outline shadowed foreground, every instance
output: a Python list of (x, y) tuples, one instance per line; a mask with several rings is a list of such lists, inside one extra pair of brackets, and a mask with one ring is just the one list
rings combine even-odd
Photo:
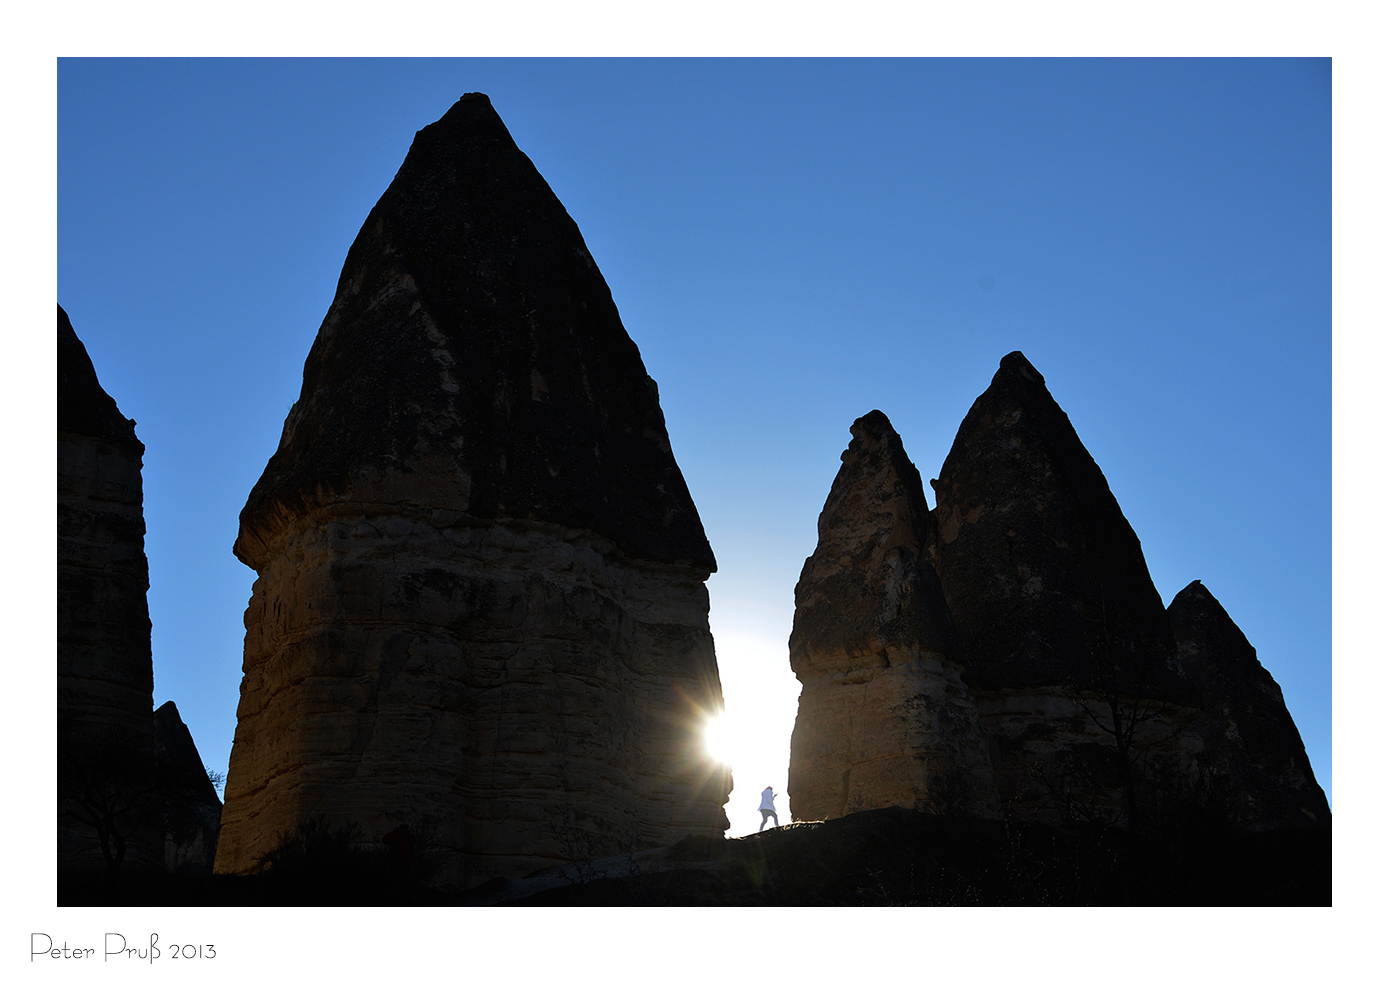
[(554, 868), (519, 879), (494, 881), (463, 893), (448, 893), (412, 882), (410, 870), (367, 846), (335, 849), (330, 845), (252, 876), (125, 878), (113, 884), (59, 880), (59, 905), (460, 905), (641, 906), (1126, 905), (1331, 905), (1331, 831), (1289, 830), (1252, 834), (1215, 832), (1181, 841), (1140, 841), (1119, 831), (1063, 831), (1048, 826), (934, 816), (898, 808), (855, 813), (832, 821), (795, 824), (740, 839), (688, 838), (670, 847)]

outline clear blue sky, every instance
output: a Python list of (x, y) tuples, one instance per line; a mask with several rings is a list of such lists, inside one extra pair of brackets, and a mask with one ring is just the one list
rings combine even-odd
[(1239, 624), (1282, 689), (1321, 784), (1331, 798), (1331, 61), (1063, 61), (63, 60), (57, 68), (58, 293), (100, 376), (147, 447), (144, 473), (156, 705), (174, 698), (208, 766), (225, 770), (235, 725), (245, 608), (254, 574), (230, 555), (240, 508), (274, 448), (349, 245), (419, 130), (467, 91), (483, 91), (577, 222), (659, 390), (672, 442), (720, 564), (710, 583), (713, 626), (730, 714), (769, 727), (781, 746), (734, 763), (733, 833), (756, 828), (756, 790), (769, 783), (785, 793), (785, 751), (797, 689), (786, 655), (795, 584), (853, 419), (876, 407), (890, 417), (924, 477), (936, 475), (961, 420), (1006, 353), (1019, 348), (1046, 377), (1135, 528), (1164, 602), (1199, 577)]

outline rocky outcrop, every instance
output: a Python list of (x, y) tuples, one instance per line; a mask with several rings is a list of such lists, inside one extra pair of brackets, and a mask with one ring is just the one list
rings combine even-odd
[(155, 737), (155, 764), (157, 787), (163, 808), (165, 837), (164, 860), (166, 871), (206, 875), (212, 871), (217, 842), (222, 804), (203, 764), (188, 728), (183, 722), (173, 701), (168, 701), (154, 711)]
[(157, 869), (162, 864), (158, 800), (154, 787), (151, 656), (141, 470), (144, 447), (114, 401), (100, 386), (92, 362), (63, 309), (58, 307), (58, 583), (57, 594), (58, 870)]
[(1191, 693), (1165, 663), (1173, 648), (1162, 602), (1151, 580), (1141, 547), (1102, 474), (1038, 372), (1019, 351), (1004, 356), (989, 388), (975, 401), (961, 425), (934, 487), (939, 536), (933, 551), (947, 602), (970, 655), (970, 683), (980, 686), (1102, 685), (1116, 666), (1129, 679)]
[(819, 821), (859, 810), (893, 805), (981, 815), (998, 815), (998, 797), (983, 732), (973, 699), (961, 679), (959, 647), (935, 571), (928, 560), (933, 529), (920, 477), (885, 414), (874, 410), (851, 425), (852, 438), (819, 519), (819, 539), (815, 552), (806, 562), (795, 591), (796, 612), (790, 641), (791, 665), (802, 687), (791, 749), (788, 787), (793, 818)]
[(1198, 713), (1196, 688), (1172, 663), (1174, 644), (1160, 597), (1153, 585), (1138, 541), (1101, 473), (1037, 371), (1019, 351), (1004, 356), (990, 386), (969, 409), (934, 486), (937, 502), (933, 561), (967, 658), (965, 674), (991, 741), (1000, 794), (1011, 809), (1042, 817), (1081, 812), (1095, 816), (1126, 816), (1137, 777), (1190, 775), (1188, 755), (1201, 746), (1191, 727)]
[(358, 825), (371, 840), (407, 825), (446, 885), (464, 885), (549, 865), (665, 844), (688, 833), (721, 834), (730, 778), (698, 749), (701, 721), (722, 706), (704, 583), (715, 561), (669, 444), (656, 390), (573, 221), (481, 94), (470, 94), (417, 136), (401, 168), (350, 249), (334, 299), (305, 363), (303, 388), (285, 423), (280, 443), (243, 509), (235, 553), (258, 573), (248, 611), (244, 675), (216, 871), (251, 871), (284, 834), (313, 816)]
[(1330, 826), (1330, 811), (1324, 792), (1316, 781), (1302, 739), (1286, 707), (1280, 687), (1263, 666), (1245, 636), (1199, 579), (1179, 592), (1168, 609), (1180, 664), (1200, 688), (1202, 699), (1200, 731), (1205, 744), (1200, 760), (1210, 785), (1210, 802), (1219, 808), (1227, 821), (1247, 831)]
[(1192, 838), (1202, 830), (1272, 831), (1329, 825), (1330, 812), (1279, 690), (1238, 628), (1198, 581), (1163, 609), (1135, 536), (1099, 470), (1035, 368), (1018, 352), (1005, 356), (993, 381), (966, 415), (937, 481), (937, 508), (928, 512), (919, 477), (885, 416), (877, 410), (858, 420), (819, 522), (819, 542), (797, 585), (790, 662), (803, 687), (792, 743), (789, 790), (795, 820), (828, 819), (861, 809), (891, 806), (1056, 823), (1079, 820), (1135, 826), (1146, 839)]

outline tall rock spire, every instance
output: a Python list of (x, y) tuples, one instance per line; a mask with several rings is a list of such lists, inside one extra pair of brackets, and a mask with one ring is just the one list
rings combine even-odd
[(858, 810), (893, 805), (985, 814), (997, 813), (997, 795), (977, 711), (960, 678), (959, 653), (953, 625), (928, 555), (933, 529), (919, 475), (887, 417), (876, 409), (853, 423), (850, 442), (819, 519), (819, 541), (795, 589), (796, 612), (790, 642), (792, 668), (803, 685), (792, 742), (788, 785), (792, 815), (798, 819), (827, 819)]
[(315, 815), (359, 825), (370, 839), (405, 825), (427, 841), (439, 882), (454, 886), (724, 830), (729, 776), (699, 751), (700, 721), (722, 706), (704, 582), (716, 564), (671, 449), (656, 389), (572, 220), (482, 94), (469, 94), (416, 136), (404, 163), (349, 250), (338, 289), (305, 364), (303, 385), (275, 452), (243, 509), (235, 553), (259, 572), (247, 616), (245, 669), (216, 870), (250, 871), (279, 838)]
[(142, 462), (144, 446), (114, 400), (101, 386), (92, 362), (62, 306), (57, 307), (57, 520), (57, 593), (58, 871), (159, 870), (164, 864), (160, 806), (156, 791), (152, 700), (153, 678), (147, 593), (149, 582), (144, 537)]
[(1005, 355), (990, 385), (969, 409), (934, 486), (937, 499), (934, 563), (966, 654), (965, 681), (975, 692), (985, 727), (994, 745), (1001, 796), (1013, 809), (1067, 810), (1083, 795), (1093, 815), (1125, 816), (1147, 771), (1136, 763), (1157, 765), (1200, 747), (1191, 730), (1198, 696), (1195, 687), (1171, 665), (1174, 645), (1160, 597), (1151, 580), (1138, 538), (1123, 515), (1103, 475), (1038, 372), (1020, 351)]

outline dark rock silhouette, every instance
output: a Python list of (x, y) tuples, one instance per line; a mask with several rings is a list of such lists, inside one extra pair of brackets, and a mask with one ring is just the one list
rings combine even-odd
[(305, 363), (302, 394), (287, 418), (281, 442), (243, 508), (236, 554), (254, 568), (281, 537), (285, 522), (342, 498), (581, 528), (603, 535), (629, 557), (715, 570), (714, 557), (670, 447), (655, 385), (624, 328), (608, 288), (573, 221), (482, 94), (468, 94), (438, 122), (418, 132), (403, 166), (367, 218), (348, 254), (333, 302)]
[(795, 619), (790, 641), (792, 667), (803, 686), (792, 742), (788, 786), (793, 817), (804, 820), (829, 819), (852, 811), (894, 804), (987, 815), (998, 813), (998, 794), (975, 702), (961, 680), (959, 647), (929, 554), (934, 529), (919, 476), (886, 416), (876, 409), (853, 423), (850, 443), (819, 519), (819, 541), (797, 584)]
[(58, 871), (151, 870), (162, 866), (159, 801), (154, 788), (152, 681), (141, 470), (144, 447), (112, 398), (101, 387), (94, 368), (64, 309), (58, 306), (58, 670), (57, 675)]
[(1258, 660), (1255, 650), (1210, 591), (1197, 579), (1176, 595), (1167, 611), (1177, 643), (1179, 663), (1200, 687), (1203, 702), (1200, 729), (1205, 744), (1201, 762), (1212, 784), (1212, 799), (1231, 823), (1248, 830), (1264, 830), (1329, 825), (1331, 813), (1323, 791), (1317, 783), (1299, 733), (1287, 709), (1279, 685)]
[(409, 825), (442, 884), (456, 885), (722, 831), (730, 776), (699, 752), (700, 722), (723, 705), (703, 583), (716, 564), (672, 452), (655, 388), (574, 223), (482, 94), (470, 94), (418, 135), (393, 182), (369, 215), (348, 254), (334, 300), (305, 363), (303, 388), (287, 419), (279, 446), (243, 508), (235, 553), (258, 573), (247, 617), (245, 669), (217, 860), (218, 872), (253, 871), (269, 850), (311, 816), (358, 825), (369, 838)]
[[(938, 527), (935, 560), (946, 599), (970, 657), (968, 681), (979, 687), (1078, 684), (1096, 688), (1108, 680), (1109, 669), (1116, 666), (1124, 678), (1175, 694), (1195, 695), (1167, 665), (1173, 647), (1162, 602), (1151, 581), (1141, 547), (1102, 474), (1038, 372), (1019, 351), (1005, 356), (988, 389), (976, 400), (961, 425), (934, 486)], [(1097, 665), (1096, 652), (1107, 650), (1109, 657)]]
[[(1174, 837), (1192, 843), (1214, 831), (1272, 831), (1329, 824), (1330, 813), (1280, 692), (1235, 624), (1198, 582), (1164, 610), (1135, 535), (1097, 467), (1035, 367), (1014, 351), (970, 409), (934, 485), (939, 505), (928, 513), (919, 478), (885, 416), (876, 411), (858, 420), (820, 521), (820, 541), (798, 584), (790, 663), (804, 685), (792, 744), (790, 798), (796, 819), (824, 819), (862, 808), (901, 807), (989, 816), (986, 781), (997, 786), (998, 810), (1023, 821), (1121, 826), (1168, 860), (1190, 856), (1169, 847)], [(911, 689), (883, 692), (905, 653), (940, 659), (929, 676), (913, 673)], [(853, 782), (870, 782), (857, 805), (845, 800)], [(951, 687), (946, 697), (912, 694), (927, 684)]]
[(165, 845), (165, 867), (167, 871), (203, 874), (211, 873), (215, 855), (222, 805), (188, 729), (183, 722), (173, 701), (167, 701), (154, 711), (155, 737), (155, 766), (158, 791), (164, 810)]
[(974, 692), (993, 749), (1000, 794), (1010, 809), (1045, 818), (1076, 815), (1078, 803), (1088, 816), (1127, 817), (1136, 779), (1148, 775), (1181, 776), (1198, 741), (1189, 730), (1196, 717), (1197, 690), (1172, 664), (1174, 645), (1160, 596), (1153, 585), (1138, 541), (1101, 473), (1038, 372), (1019, 351), (1005, 356), (988, 389), (971, 406), (935, 481), (937, 534), (933, 559), (966, 655), (964, 679)]

